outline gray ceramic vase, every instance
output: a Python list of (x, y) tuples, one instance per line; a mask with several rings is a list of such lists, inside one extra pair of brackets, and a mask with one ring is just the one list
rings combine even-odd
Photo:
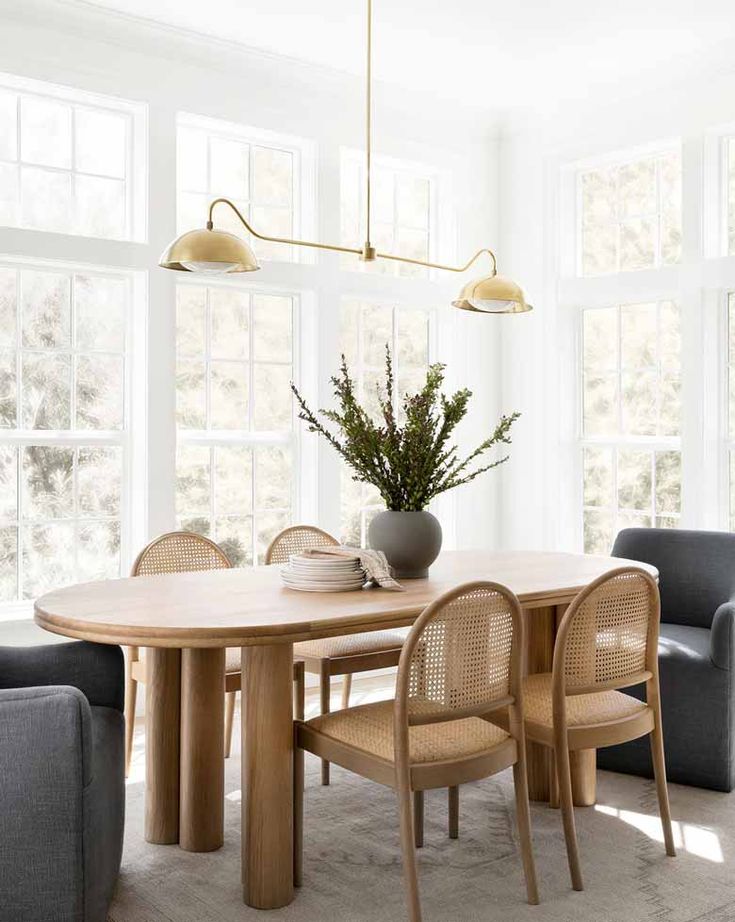
[(442, 531), (439, 521), (428, 511), (385, 511), (380, 513), (371, 520), (368, 532), (368, 542), (371, 548), (383, 551), (397, 579), (424, 578), (428, 576), (428, 570), (439, 554), (442, 544)]

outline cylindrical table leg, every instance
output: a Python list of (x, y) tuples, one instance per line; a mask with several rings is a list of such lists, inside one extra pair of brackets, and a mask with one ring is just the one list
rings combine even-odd
[(243, 688), (242, 727), (242, 873), (244, 901), (253, 908), (274, 909), (290, 904), (294, 895), (293, 866), (293, 749), (292, 704), (293, 647), (286, 643), (277, 645), (248, 647), (242, 649)]
[(576, 750), (570, 753), (570, 760), (573, 800), (575, 806), (593, 806), (596, 802), (596, 749)]
[(147, 841), (156, 844), (173, 844), (179, 841), (179, 763), (180, 741), (180, 676), (181, 654), (180, 649), (148, 648), (146, 654), (146, 790), (145, 837)]
[(180, 846), (186, 850), (196, 852), (214, 851), (222, 846), (224, 835), (224, 756), (225, 648), (182, 649), (181, 676), (181, 737)]

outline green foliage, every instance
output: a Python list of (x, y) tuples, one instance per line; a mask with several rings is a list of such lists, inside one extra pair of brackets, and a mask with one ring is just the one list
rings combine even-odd
[(377, 387), (382, 420), (375, 423), (356, 398), (355, 386), (343, 354), (339, 374), (331, 378), (339, 410), (320, 410), (324, 423), (310, 409), (293, 382), (291, 386), (300, 408), (299, 417), (307, 423), (309, 430), (322, 435), (352, 468), (354, 481), (371, 483), (379, 492), (390, 511), (421, 511), (437, 495), (473, 480), (482, 473), (506, 462), (507, 456), (472, 468), (473, 464), (497, 444), (510, 444), (509, 432), (519, 413), (501, 417), (493, 433), (463, 460), (458, 457), (456, 445), (449, 445), (451, 434), (466, 415), (472, 392), (464, 387), (448, 398), (441, 392), (446, 367), (439, 363), (429, 366), (423, 388), (417, 393), (403, 397), (404, 424), (399, 426), (394, 409), (394, 375), (391, 353), (386, 344), (386, 371), (384, 387)]

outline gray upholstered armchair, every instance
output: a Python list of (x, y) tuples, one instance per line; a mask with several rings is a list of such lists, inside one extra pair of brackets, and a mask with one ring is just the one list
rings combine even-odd
[(123, 658), (120, 648), (77, 642), (29, 648), (0, 647), (0, 882), (0, 922), (104, 922), (120, 865), (124, 818), (124, 779)]
[[(735, 533), (636, 528), (620, 531), (613, 548), (613, 555), (651, 563), (659, 569), (662, 610), (659, 649), (660, 680), (668, 780), (723, 791), (733, 790), (735, 780)], [(636, 741), (598, 752), (598, 767), (611, 770), (653, 776), (648, 746)], [(628, 690), (643, 699), (644, 689)]]

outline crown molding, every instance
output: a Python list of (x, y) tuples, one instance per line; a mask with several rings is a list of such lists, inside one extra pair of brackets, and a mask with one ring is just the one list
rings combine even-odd
[[(23, 0), (22, 5), (15, 0), (0, 0), (3, 22), (12, 21), (22, 26), (67, 32), (85, 39), (112, 45), (130, 52), (239, 75), (261, 76), (284, 83), (297, 84), (325, 100), (330, 99), (341, 104), (354, 102), (355, 95), (363, 92), (363, 77), (325, 65), (318, 64), (127, 13), (103, 8), (86, 0)], [(436, 123), (438, 110), (449, 134), (461, 125), (473, 141), (497, 139), (498, 113), (493, 109), (471, 105), (455, 100), (437, 100), (436, 95), (377, 80), (373, 85), (377, 104), (403, 117), (408, 110), (416, 121)]]

